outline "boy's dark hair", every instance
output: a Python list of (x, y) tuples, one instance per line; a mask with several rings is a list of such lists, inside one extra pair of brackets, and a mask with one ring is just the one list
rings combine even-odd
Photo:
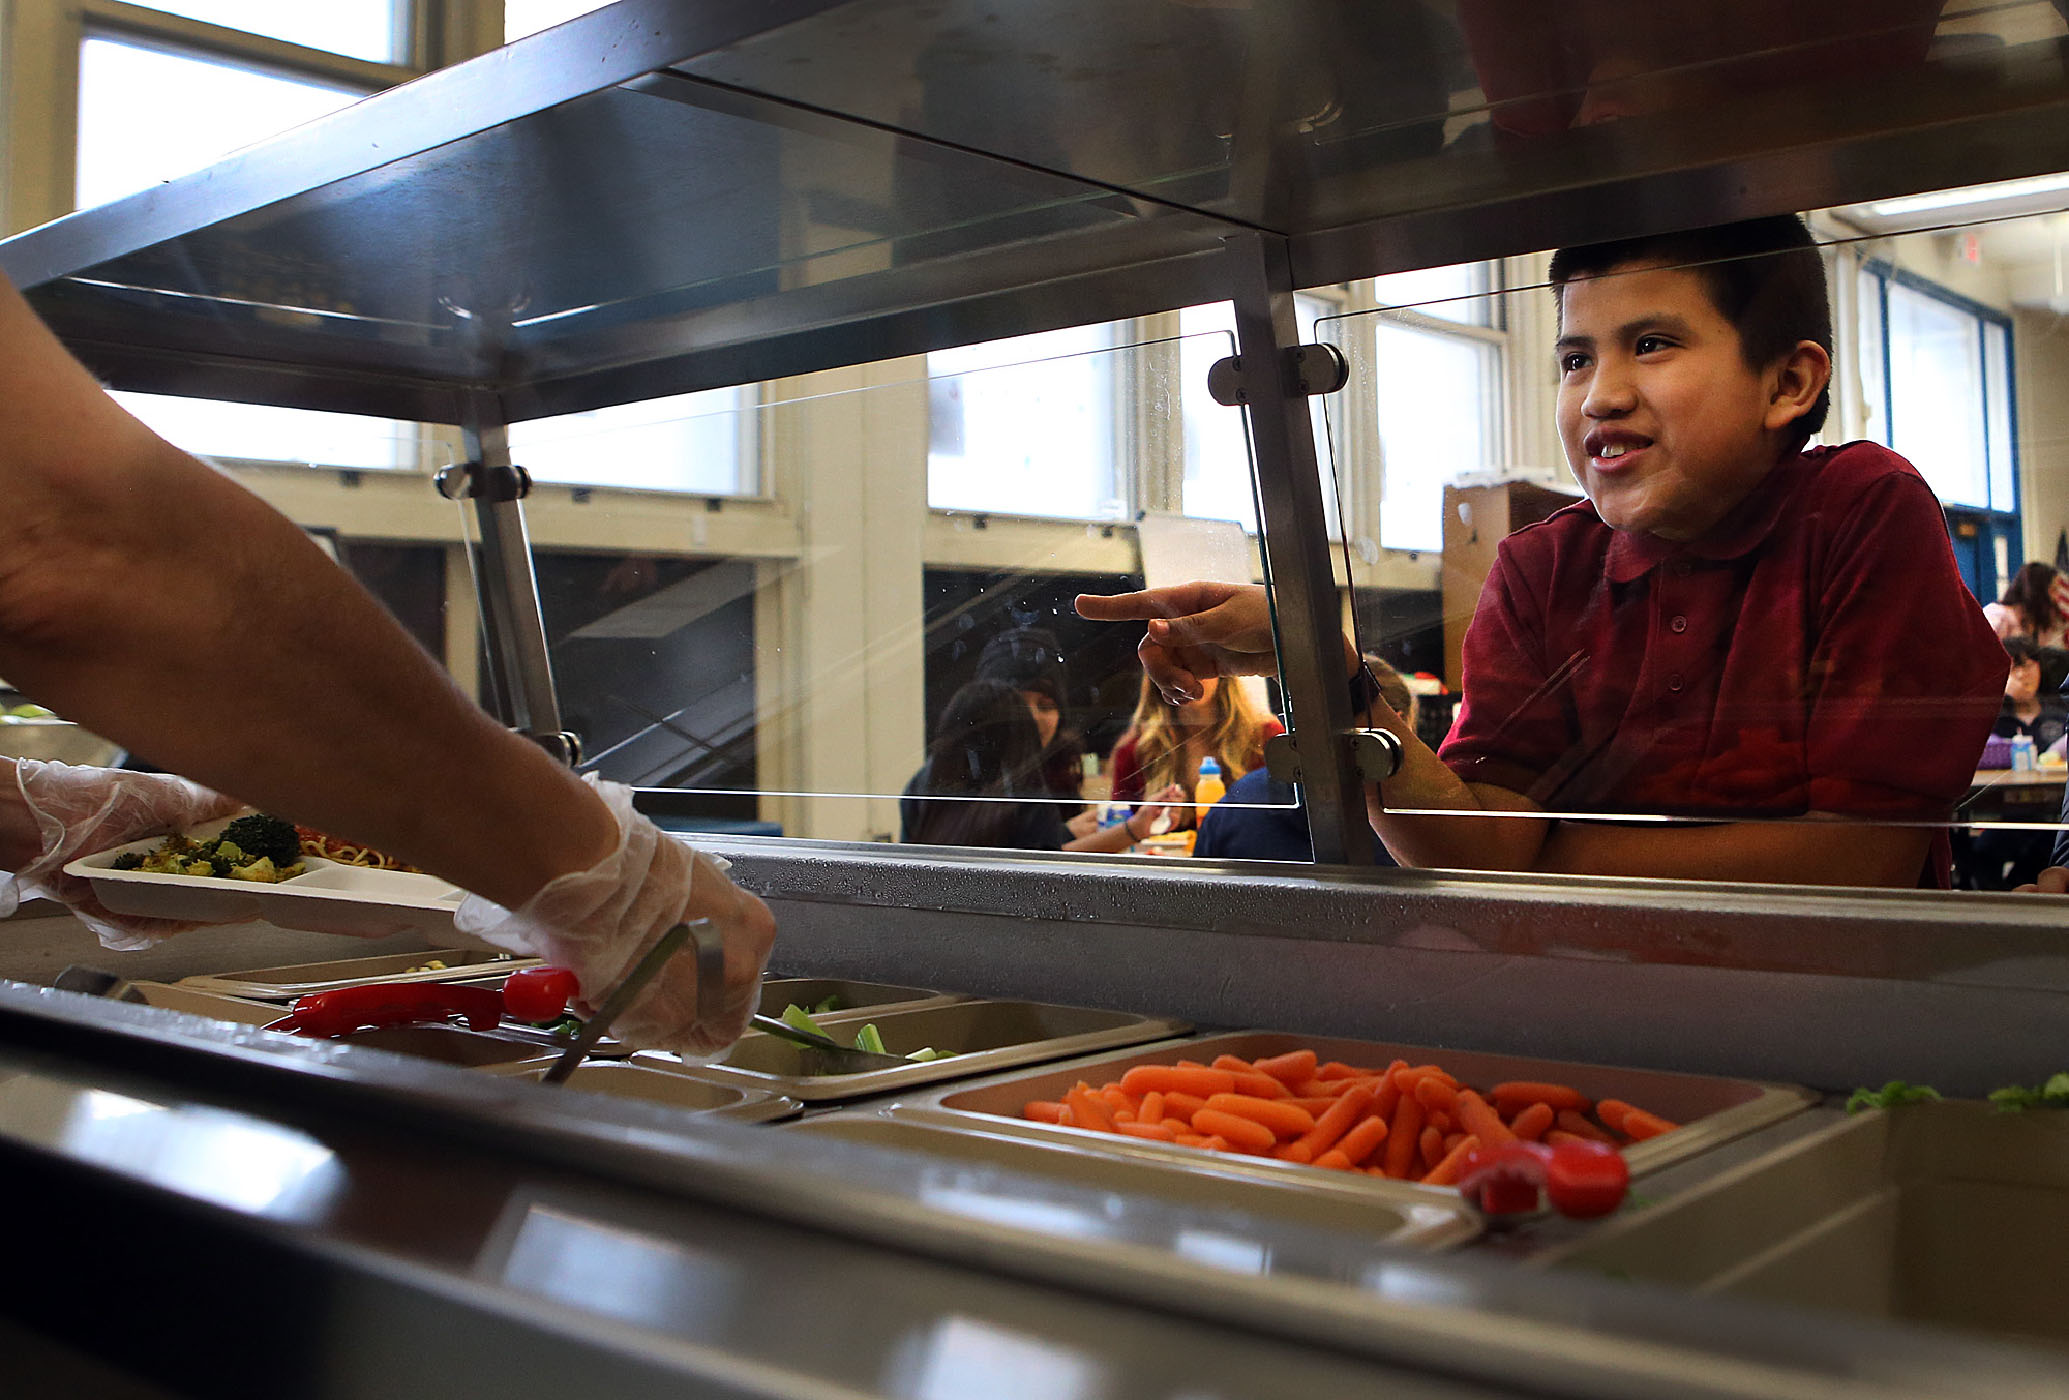
[[(1550, 280), (1563, 312), (1563, 289), (1573, 278), (1600, 275), (1637, 262), (1656, 262), (1694, 272), (1702, 278), (1714, 305), (1739, 333), (1744, 361), (1753, 370), (1765, 369), (1807, 339), (1833, 353), (1833, 334), (1825, 268), (1814, 238), (1798, 216), (1780, 215), (1722, 225), (1561, 249), (1551, 259)], [(1798, 447), (1820, 430), (1830, 410), (1829, 381), (1810, 410), (1792, 425)]]
[(2003, 639), (2003, 645), (2013, 669), (2028, 663), (2038, 664), (2040, 660), (2039, 649), (2030, 639), (2015, 635)]

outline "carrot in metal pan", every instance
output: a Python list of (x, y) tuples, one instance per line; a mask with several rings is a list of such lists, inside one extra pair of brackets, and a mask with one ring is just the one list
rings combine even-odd
[(1227, 1071), (1211, 1069), (1203, 1065), (1177, 1066), (1141, 1065), (1128, 1070), (1119, 1081), (1121, 1088), (1128, 1093), (1142, 1094), (1154, 1089), (1170, 1094), (1175, 1091), (1193, 1095), (1203, 1100), (1214, 1093), (1233, 1092), (1236, 1086), (1235, 1077)]
[(1117, 1131), (1122, 1134), (1135, 1137), (1154, 1140), (1175, 1142), (1182, 1133), (1177, 1124), (1167, 1122), (1152, 1124), (1138, 1121), (1117, 1124)]
[(1234, 1091), (1269, 1099), (1289, 1097), (1291, 1092), (1286, 1085), (1269, 1075), (1255, 1070), (1250, 1063), (1232, 1055), (1225, 1054), (1217, 1057), (1212, 1067), (1235, 1075)]
[(1468, 1089), (1459, 1091), (1456, 1103), (1456, 1118), (1459, 1126), (1467, 1132), (1478, 1137), (1483, 1144), (1491, 1148), (1504, 1146), (1517, 1140), (1516, 1136), (1500, 1119), (1497, 1113), (1474, 1091)]
[(1192, 1125), (1195, 1131), (1222, 1138), (1238, 1149), (1255, 1154), (1266, 1154), (1276, 1145), (1277, 1139), (1272, 1130), (1253, 1120), (1210, 1107), (1204, 1108), (1194, 1115)]
[(1552, 1126), (1555, 1120), (1555, 1113), (1550, 1105), (1540, 1100), (1530, 1104), (1517, 1113), (1508, 1126), (1518, 1139), (1529, 1141), (1539, 1141)]
[(1293, 1139), (1311, 1130), (1316, 1126), (1314, 1117), (1306, 1111), (1275, 1100), (1264, 1099), (1242, 1094), (1218, 1094), (1207, 1100), (1207, 1109), (1233, 1114), (1256, 1122), (1272, 1133), (1275, 1139)]
[(1557, 1129), (1589, 1140), (1614, 1145), (1614, 1138), (1586, 1116), (1584, 1112), (1563, 1108), (1556, 1113)]
[(1206, 1099), (1183, 1092), (1173, 1091), (1165, 1093), (1165, 1114), (1167, 1119), (1174, 1118), (1189, 1122), (1195, 1113), (1206, 1106)]
[(1151, 1090), (1142, 1097), (1138, 1113), (1138, 1121), (1151, 1124), (1162, 1122), (1166, 1115), (1164, 1094), (1160, 1091)]
[(1453, 1146), (1443, 1159), (1424, 1176), (1421, 1184), (1429, 1186), (1447, 1186), (1456, 1185), (1463, 1175), (1465, 1160), (1480, 1147), (1479, 1139), (1471, 1135), (1466, 1135)]
[(1022, 1117), (1027, 1120), (1054, 1124), (1060, 1121), (1064, 1106), (1061, 1102), (1036, 1100), (1027, 1103), (1022, 1111)]
[(1112, 1132), (1115, 1126), (1107, 1105), (1081, 1081), (1066, 1094), (1065, 1103), (1073, 1115), (1077, 1126), (1101, 1131)]
[(1418, 1152), (1425, 1169), (1433, 1168), (1442, 1158), (1444, 1153), (1444, 1132), (1435, 1126), (1426, 1126), (1419, 1137)]
[(1331, 1148), (1363, 1116), (1372, 1108), (1377, 1092), (1371, 1088), (1360, 1086), (1340, 1097), (1316, 1121), (1312, 1129), (1298, 1140), (1316, 1158)]
[(1398, 1095), (1391, 1119), (1387, 1124), (1385, 1155), (1380, 1163), (1390, 1178), (1406, 1179), (1413, 1164), (1424, 1114), (1422, 1103), (1411, 1092)]
[(1585, 1113), (1593, 1106), (1590, 1099), (1569, 1086), (1557, 1083), (1534, 1081), (1507, 1081), (1493, 1086), (1486, 1094), (1487, 1100), (1505, 1117), (1512, 1117), (1533, 1101), (1549, 1104), (1555, 1110), (1570, 1109)]
[[(1335, 1150), (1340, 1151), (1354, 1166), (1366, 1165), (1376, 1150), (1391, 1139), (1387, 1120), (1376, 1117), (1366, 1117), (1345, 1134)], [(1411, 1151), (1415, 1145), (1411, 1139), (1410, 1145)]]
[(1254, 1070), (1270, 1075), (1290, 1088), (1313, 1077), (1317, 1066), (1318, 1057), (1313, 1049), (1299, 1049), (1274, 1056), (1261, 1057), (1254, 1062)]
[(1621, 1120), (1621, 1131), (1627, 1136), (1637, 1141), (1643, 1141), (1677, 1129), (1679, 1125), (1640, 1108), (1628, 1106)]
[(1339, 1170), (1350, 1170), (1354, 1165), (1340, 1149), (1332, 1149), (1315, 1159), (1314, 1165), (1321, 1168)]
[(1414, 1079), (1412, 1091), (1422, 1102), (1426, 1110), (1449, 1113), (1453, 1111), (1458, 1092), (1457, 1087), (1433, 1076), (1424, 1075)]

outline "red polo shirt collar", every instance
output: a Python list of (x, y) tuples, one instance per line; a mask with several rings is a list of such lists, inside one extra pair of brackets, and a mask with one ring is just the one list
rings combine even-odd
[(1795, 483), (1787, 478), (1807, 469), (1801, 457), (1779, 464), (1753, 488), (1747, 497), (1706, 534), (1690, 542), (1673, 542), (1651, 535), (1616, 532), (1608, 546), (1605, 569), (1612, 584), (1631, 583), (1661, 563), (1677, 556), (1720, 562), (1744, 556), (1767, 540), (1777, 523)]

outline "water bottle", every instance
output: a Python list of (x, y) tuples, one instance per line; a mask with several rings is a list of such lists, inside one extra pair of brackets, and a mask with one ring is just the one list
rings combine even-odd
[(1195, 808), (1203, 809), (1220, 800), (1226, 794), (1226, 787), (1218, 760), (1212, 757), (1206, 757), (1201, 760), (1193, 797)]
[(2011, 744), (2012, 767), (2014, 771), (2024, 772), (2034, 770), (2036, 763), (2035, 744), (2031, 735), (2021, 734), (2013, 737)]

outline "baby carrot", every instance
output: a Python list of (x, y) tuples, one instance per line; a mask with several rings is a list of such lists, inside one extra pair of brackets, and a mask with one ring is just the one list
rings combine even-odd
[(1332, 1149), (1314, 1160), (1313, 1166), (1339, 1170), (1349, 1170), (1354, 1165), (1342, 1150)]
[(1207, 1109), (1235, 1115), (1259, 1124), (1272, 1133), (1274, 1139), (1292, 1139), (1312, 1130), (1316, 1125), (1314, 1117), (1306, 1111), (1281, 1102), (1239, 1094), (1217, 1094), (1207, 1101)]
[(1116, 1131), (1121, 1134), (1140, 1138), (1163, 1141), (1176, 1141), (1181, 1131), (1177, 1124), (1168, 1123), (1124, 1122), (1116, 1124)]
[(1515, 1135), (1500, 1119), (1494, 1110), (1475, 1092), (1469, 1089), (1460, 1091), (1457, 1098), (1456, 1116), (1459, 1126), (1491, 1148), (1507, 1145), (1517, 1140)]
[(1338, 1061), (1331, 1061), (1319, 1066), (1312, 1077), (1321, 1080), (1331, 1080), (1366, 1076), (1372, 1072), (1358, 1069)]
[(1126, 1111), (1132, 1114), (1138, 1114), (1140, 1100), (1138, 1096), (1127, 1093), (1115, 1085), (1106, 1085), (1096, 1092), (1112, 1112)]
[(1478, 1138), (1467, 1134), (1422, 1178), (1422, 1185), (1445, 1186), (1456, 1185), (1462, 1176), (1465, 1159), (1480, 1146)]
[(1204, 1066), (1170, 1066), (1147, 1065), (1133, 1067), (1125, 1073), (1119, 1082), (1125, 1092), (1142, 1095), (1153, 1089), (1169, 1094), (1174, 1091), (1195, 1095), (1203, 1100), (1213, 1093), (1232, 1092), (1235, 1088), (1234, 1076), (1225, 1071), (1214, 1070)]
[(1259, 1155), (1269, 1152), (1277, 1140), (1272, 1130), (1253, 1120), (1209, 1107), (1201, 1110), (1193, 1116), (1192, 1125), (1195, 1131), (1221, 1137), (1237, 1149)]
[(1426, 1111), (1440, 1111), (1448, 1113), (1453, 1110), (1457, 1096), (1457, 1088), (1433, 1077), (1426, 1076), (1415, 1079), (1412, 1091), (1423, 1103)]
[(1316, 1121), (1315, 1126), (1298, 1141), (1313, 1156), (1318, 1156), (1332, 1147), (1371, 1107), (1375, 1098), (1375, 1091), (1361, 1086), (1352, 1090), (1338, 1099)]
[(1181, 1092), (1172, 1091), (1165, 1094), (1164, 1102), (1166, 1119), (1175, 1118), (1189, 1122), (1193, 1115), (1206, 1105), (1206, 1099)]
[(1540, 1100), (1530, 1104), (1515, 1116), (1509, 1125), (1511, 1131), (1521, 1140), (1530, 1141), (1540, 1140), (1551, 1127), (1555, 1120), (1555, 1113), (1550, 1105)]
[(1255, 1070), (1272, 1076), (1290, 1088), (1313, 1077), (1317, 1066), (1317, 1054), (1311, 1049), (1298, 1049), (1275, 1056), (1261, 1057), (1254, 1063)]
[(1162, 1092), (1153, 1090), (1143, 1096), (1138, 1113), (1138, 1121), (1148, 1124), (1160, 1123), (1165, 1117), (1165, 1100)]
[(1549, 1104), (1554, 1110), (1571, 1109), (1585, 1113), (1592, 1107), (1591, 1100), (1569, 1086), (1550, 1082), (1528, 1081), (1510, 1081), (1494, 1085), (1485, 1096), (1505, 1117), (1511, 1117), (1533, 1101)]
[(1052, 1124), (1059, 1123), (1064, 1106), (1061, 1102), (1051, 1101), (1031, 1101), (1023, 1107), (1022, 1117), (1028, 1120)]
[(1557, 1110), (1555, 1121), (1559, 1130), (1592, 1141), (1613, 1144), (1614, 1139), (1585, 1116), (1583, 1112), (1570, 1109)]
[[(1387, 1120), (1368, 1116), (1351, 1129), (1338, 1144), (1338, 1148), (1353, 1165), (1363, 1166), (1369, 1162), (1382, 1143), (1389, 1142), (1391, 1135)], [(1413, 1151), (1415, 1134), (1410, 1134), (1410, 1147)]]
[(1234, 1075), (1233, 1091), (1265, 1099), (1276, 1099), (1290, 1096), (1290, 1090), (1280, 1081), (1251, 1067), (1249, 1063), (1231, 1055), (1222, 1055), (1213, 1062), (1213, 1068)]
[(1632, 1107), (1622, 1116), (1621, 1130), (1628, 1136), (1637, 1141), (1644, 1141), (1676, 1129), (1679, 1125), (1640, 1108)]
[(1189, 1134), (1181, 1133), (1173, 1140), (1181, 1145), (1216, 1151), (1227, 1151), (1230, 1145), (1227, 1140), (1216, 1135)]
[(1424, 1116), (1423, 1104), (1411, 1093), (1399, 1094), (1385, 1138), (1386, 1148), (1381, 1164), (1389, 1178), (1405, 1180), (1414, 1161)]
[(1065, 1102), (1075, 1118), (1076, 1126), (1108, 1132), (1114, 1131), (1115, 1126), (1107, 1105), (1085, 1085), (1081, 1083), (1067, 1093)]
[(1595, 1142), (1599, 1143), (1599, 1139), (1588, 1138), (1559, 1128), (1553, 1128), (1546, 1133), (1543, 1140), (1547, 1145), (1556, 1146), (1562, 1143), (1571, 1142)]
[(1444, 1154), (1444, 1133), (1436, 1127), (1426, 1126), (1419, 1135), (1418, 1152), (1425, 1169), (1432, 1168), (1441, 1160)]
[(1460, 1132), (1450, 1132), (1445, 1135), (1443, 1146), (1447, 1154), (1455, 1148), (1459, 1142), (1470, 1135)]
[(1284, 1143), (1273, 1149), (1270, 1155), (1275, 1159), (1301, 1165), (1308, 1165), (1314, 1160), (1312, 1150), (1306, 1145), (1304, 1140), (1297, 1140), (1292, 1142)]
[(1623, 1119), (1632, 1106), (1623, 1101), (1615, 1099), (1605, 1099), (1598, 1102), (1595, 1108), (1595, 1113), (1600, 1122), (1613, 1133), (1623, 1133)]
[(1337, 1102), (1341, 1095), (1292, 1097), (1279, 1102), (1304, 1109), (1318, 1118)]

